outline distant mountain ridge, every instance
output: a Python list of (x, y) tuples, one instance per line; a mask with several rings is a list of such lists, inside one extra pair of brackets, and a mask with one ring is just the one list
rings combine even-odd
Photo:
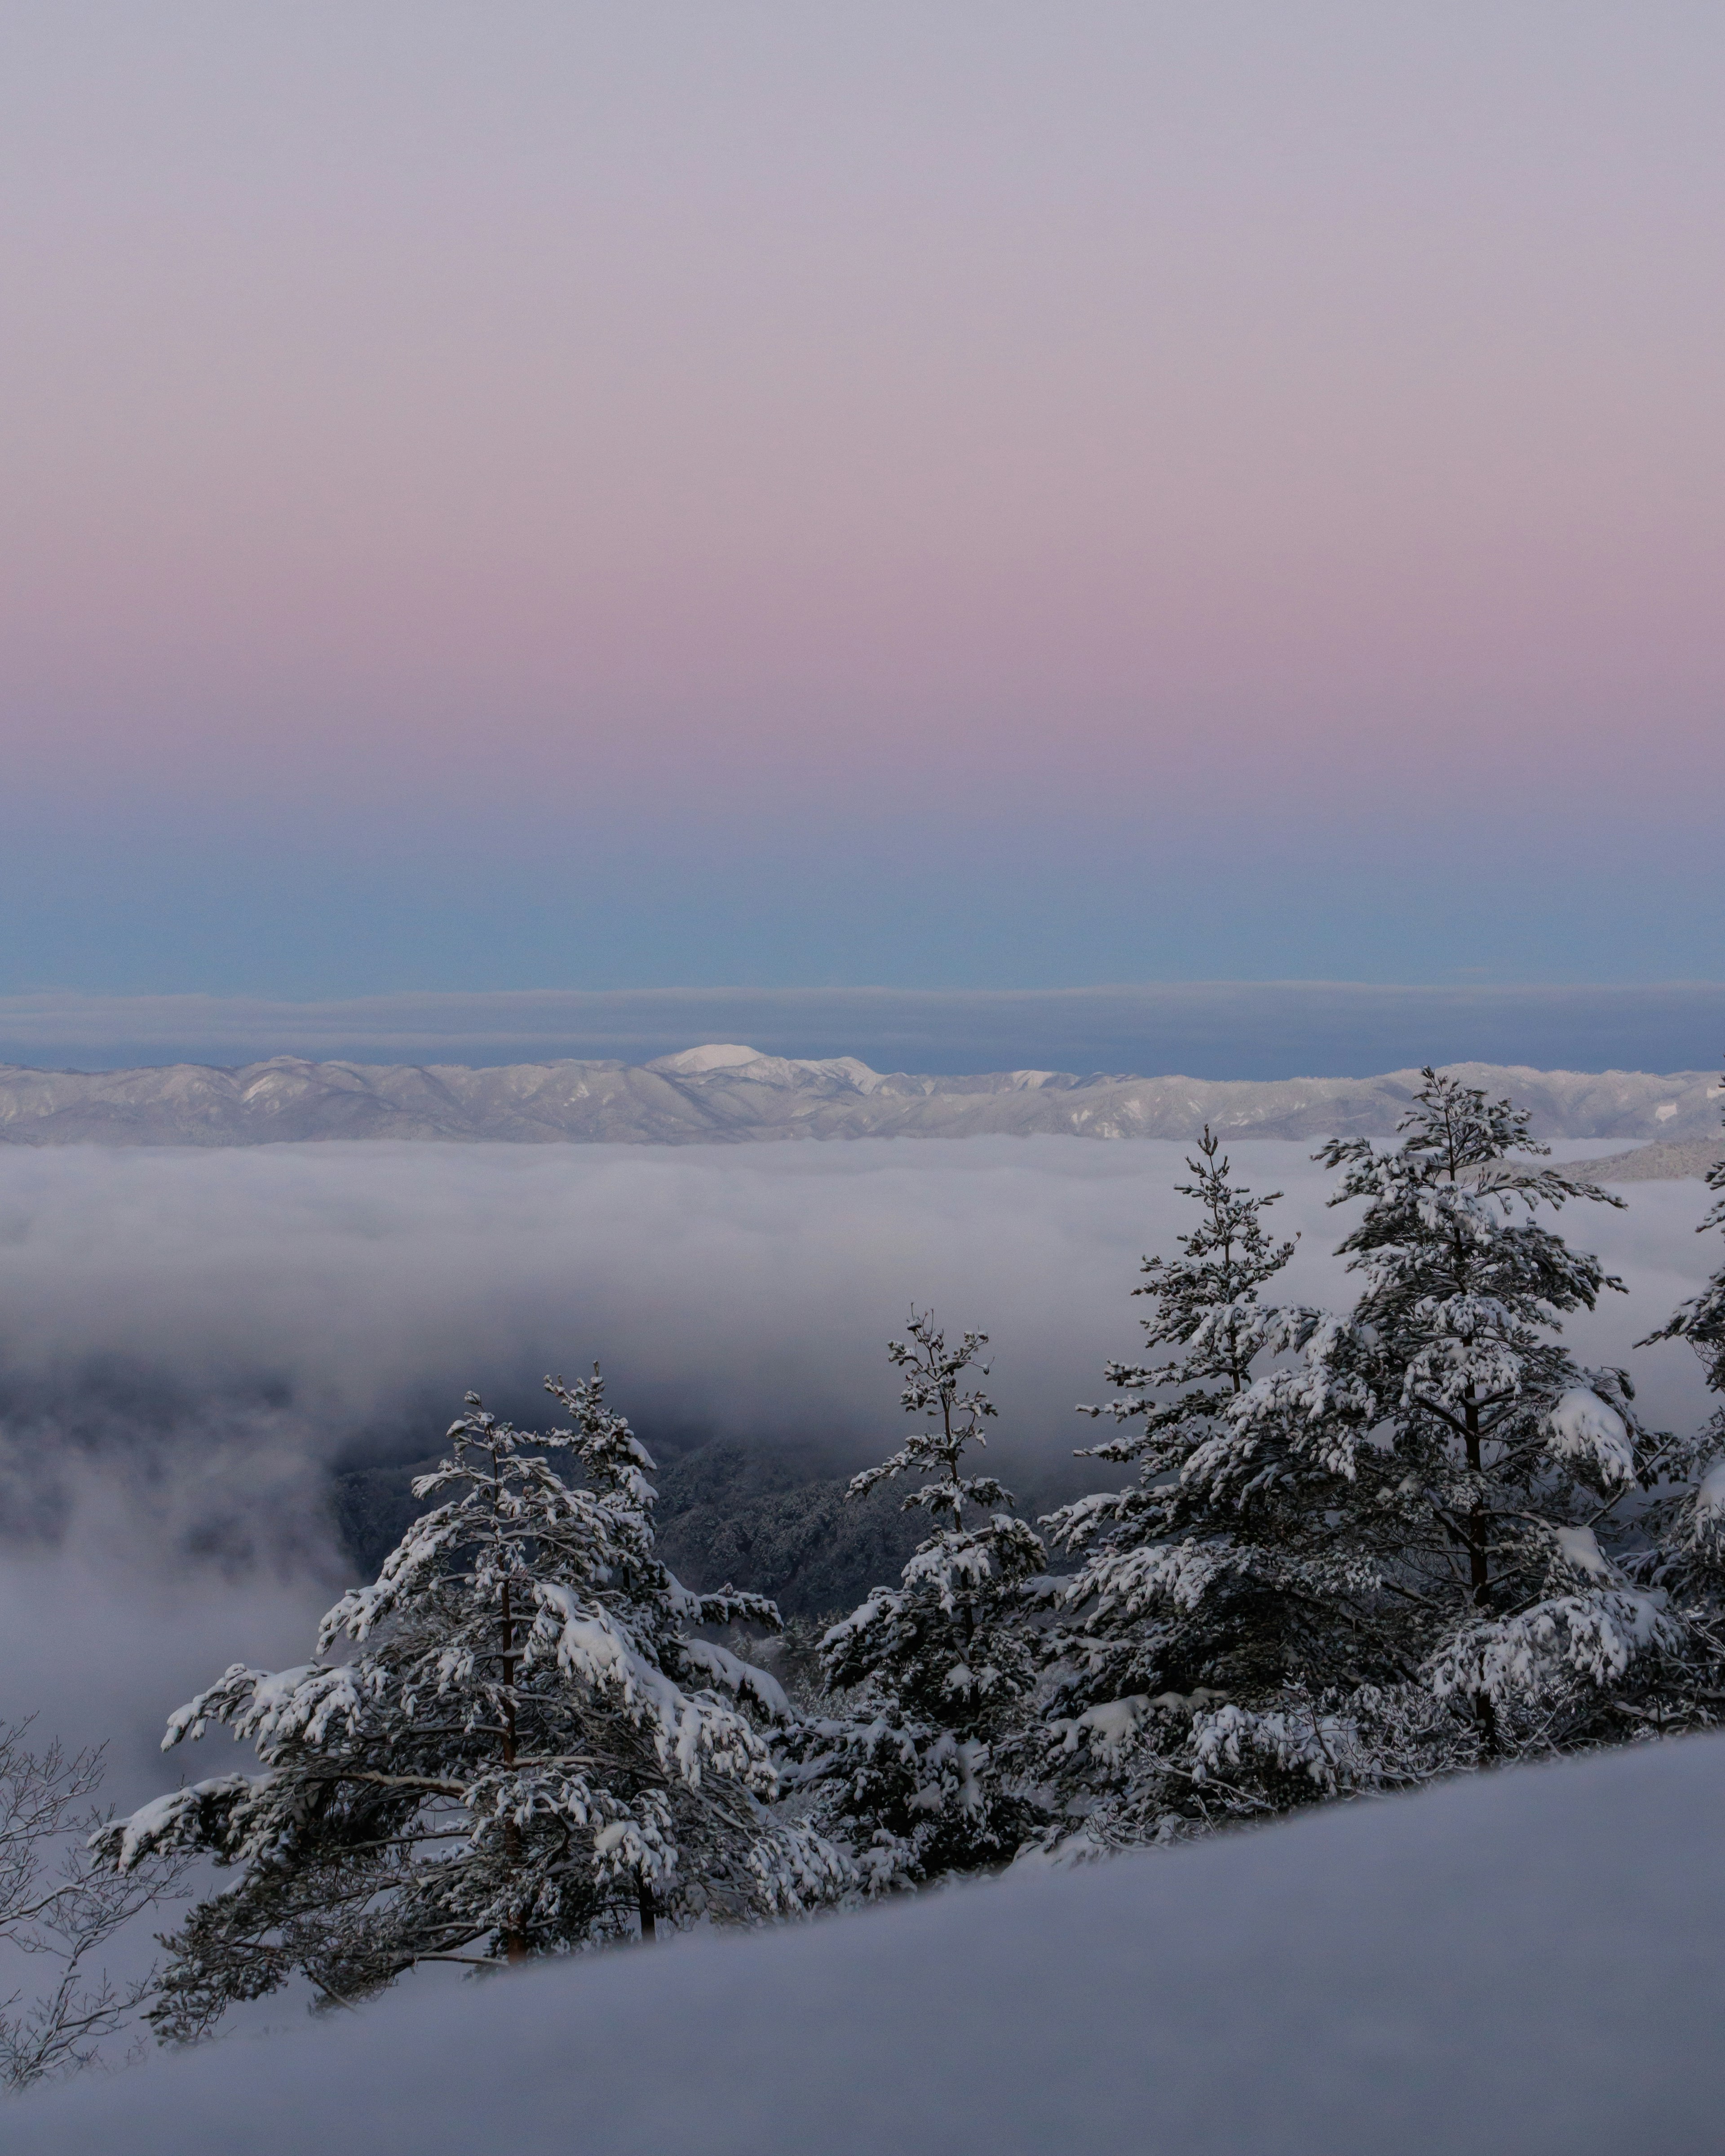
[[(1410, 1069), (1373, 1077), (1230, 1081), (1021, 1070), (957, 1077), (877, 1072), (851, 1056), (809, 1060), (766, 1055), (738, 1044), (706, 1044), (645, 1065), (573, 1060), (485, 1067), (321, 1063), (281, 1056), (233, 1069), (183, 1064), (90, 1074), (0, 1065), (0, 1142), (18, 1145), (172, 1145), (215, 1147), (329, 1140), (679, 1144), (889, 1137), (957, 1137), (985, 1134), (1190, 1140), (1207, 1124), (1232, 1139), (1390, 1134), (1420, 1079)], [(1717, 1138), (1722, 1087), (1713, 1072), (1588, 1074), (1463, 1063), (1448, 1066), (1466, 1080), (1529, 1107), (1539, 1137), (1671, 1142)]]

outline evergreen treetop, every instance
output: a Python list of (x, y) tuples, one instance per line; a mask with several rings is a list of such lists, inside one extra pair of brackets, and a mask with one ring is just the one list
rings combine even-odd
[[(1681, 1666), (1662, 1667), (1637, 1699), (1621, 1705), (1632, 1716), (1631, 1733), (1717, 1726), (1725, 1717), (1725, 1403), (1690, 1438), (1671, 1441), (1658, 1461), (1661, 1485), (1647, 1510), (1648, 1546), (1635, 1565), (1636, 1578), (1666, 1594), (1684, 1629), (1686, 1650)], [(1697, 1295), (1681, 1304), (1667, 1323), (1639, 1346), (1681, 1340), (1701, 1358), (1709, 1389), (1725, 1395), (1725, 1265), (1720, 1265)], [(1725, 1230), (1725, 1158), (1707, 1171), (1707, 1184), (1717, 1195), (1697, 1228), (1698, 1234)]]
[(906, 1414), (938, 1419), (883, 1463), (852, 1478), (850, 1494), (859, 1498), (887, 1478), (925, 1477), (904, 1499), (905, 1509), (925, 1509), (936, 1524), (905, 1567), (898, 1587), (880, 1586), (820, 1640), (820, 1669), (838, 1712), (812, 1720), (803, 1734), (800, 1781), (812, 1791), (816, 1818), (825, 1830), (845, 1838), (873, 1885), (906, 1885), (1009, 1860), (1028, 1830), (1028, 1815), (1013, 1777), (1023, 1701), (1034, 1681), (1034, 1656), (1024, 1620), (1024, 1586), (1046, 1563), (1044, 1546), (1029, 1526), (1008, 1510), (1014, 1496), (993, 1476), (965, 1474), (965, 1452), (986, 1442), (982, 1426), (997, 1410), (966, 1373), (988, 1374), (978, 1358), (987, 1336), (969, 1332), (951, 1347), (929, 1313), (912, 1311), (906, 1340), (889, 1343), (889, 1360), (906, 1375), (901, 1400)]
[[(1050, 1773), (1074, 1834), (1088, 1845), (1158, 1836), (1350, 1788), (1399, 1786), (1488, 1757), (1568, 1748), (1620, 1734), (1620, 1707), (1673, 1680), (1686, 1651), (1684, 1622), (1639, 1562), (1638, 1502), (1669, 1450), (1639, 1425), (1626, 1373), (1579, 1368), (1558, 1337), (1563, 1317), (1621, 1285), (1538, 1217), (1575, 1199), (1620, 1204), (1587, 1182), (1539, 1164), (1525, 1112), (1428, 1069), (1392, 1148), (1337, 1140), (1317, 1158), (1345, 1171), (1332, 1202), (1365, 1204), (1339, 1249), (1363, 1283), (1351, 1312), (1263, 1306), (1257, 1296), (1276, 1250), (1248, 1235), (1262, 1201), (1232, 1188), (1209, 1147), (1188, 1190), (1206, 1207), (1199, 1255), (1147, 1270), (1163, 1294), (1152, 1334), (1186, 1347), (1185, 1356), (1121, 1375), (1138, 1382), (1111, 1409), (1142, 1429), (1098, 1453), (1142, 1462), (1138, 1487), (1080, 1500), (1050, 1522), (1055, 1543), (1086, 1552), (1051, 1633)], [(1257, 1253), (1230, 1271), (1230, 1250)]]
[(1318, 1157), (1346, 1170), (1332, 1203), (1364, 1199), (1365, 1214), (1340, 1245), (1365, 1282), (1348, 1324), (1349, 1346), (1378, 1404), (1372, 1503), (1358, 1509), (1362, 1545), (1388, 1586), (1387, 1628), (1440, 1697), (1469, 1704), (1485, 1751), (1496, 1754), (1583, 1741), (1634, 1664), (1676, 1648), (1678, 1634), (1666, 1610), (1628, 1583), (1609, 1548), (1634, 1532), (1625, 1500), (1653, 1470), (1660, 1444), (1639, 1425), (1625, 1371), (1580, 1368), (1558, 1337), (1562, 1319), (1624, 1284), (1536, 1217), (1575, 1200), (1621, 1207), (1623, 1199), (1532, 1159), (1549, 1150), (1531, 1138), (1527, 1112), (1429, 1069), (1404, 1120), (1403, 1144), (1388, 1151), (1359, 1140), (1332, 1144)]
[(201, 1902), (174, 1938), (154, 2017), (168, 2034), (197, 2035), (233, 2001), (264, 1995), (300, 1974), (325, 2001), (351, 2002), (424, 1962), (479, 1967), (653, 1933), (657, 1924), (763, 1918), (842, 1892), (847, 1867), (819, 1838), (770, 1814), (778, 1780), (764, 1731), (789, 1711), (774, 1679), (690, 1628), (778, 1621), (772, 1604), (752, 1594), (695, 1595), (655, 1555), (649, 1455), (605, 1399), (598, 1372), (579, 1385), (547, 1381), (569, 1425), (529, 1435), (494, 1418), (475, 1396), (449, 1431), (451, 1457), (414, 1486), (431, 1504), (368, 1585), (346, 1594), (322, 1620), (313, 1662), (276, 1673), (237, 1666), (171, 1717), (164, 1749), (223, 1723), (255, 1746), (263, 1772), (222, 1775), (172, 1792), (105, 1830), (97, 1846), (123, 1872), (160, 1848), (195, 1849), (240, 1873), (238, 1883)]
[[(1640, 1345), (1679, 1338), (1686, 1342), (1702, 1361), (1709, 1389), (1725, 1395), (1725, 1264), (1722, 1264), (1697, 1295), (1680, 1306), (1667, 1323)], [(1707, 1171), (1705, 1183), (1717, 1196), (1696, 1230), (1699, 1234), (1725, 1231), (1725, 1157), (1722, 1157)], [(1722, 1404), (1710, 1427), (1722, 1445), (1725, 1445), (1725, 1404)], [(1725, 1095), (1725, 1082), (1717, 1090)]]
[[(1260, 1301), (1296, 1247), (1271, 1237), (1264, 1215), (1280, 1197), (1235, 1183), (1219, 1140), (1207, 1129), (1178, 1191), (1199, 1207), (1198, 1225), (1178, 1239), (1178, 1257), (1146, 1257), (1137, 1293), (1153, 1302), (1142, 1325), (1150, 1348), (1177, 1351), (1141, 1363), (1110, 1363), (1106, 1374), (1125, 1390), (1104, 1406), (1079, 1410), (1138, 1427), (1079, 1454), (1138, 1466), (1134, 1485), (1080, 1498), (1045, 1521), (1053, 1546), (1080, 1555), (1076, 1572), (1048, 1587), (1054, 1619), (1041, 1643), (1049, 1678), (1042, 1768), (1059, 1820), (1043, 1841), (1077, 1852), (1179, 1834), (1271, 1800), (1242, 1794), (1212, 1755), (1214, 1731), (1231, 1729), (1243, 1699), (1276, 1713), (1289, 1686), (1336, 1675), (1327, 1648), (1336, 1580), (1330, 1515), (1338, 1470), (1321, 1441), (1328, 1426), (1310, 1419), (1288, 1434), (1240, 1428), (1257, 1364), (1293, 1337), (1288, 1314)], [(1305, 1735), (1296, 1733), (1276, 1772), (1295, 1794), (1317, 1794)]]

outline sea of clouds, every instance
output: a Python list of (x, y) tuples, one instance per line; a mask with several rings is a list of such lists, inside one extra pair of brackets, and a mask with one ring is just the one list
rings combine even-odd
[[(999, 1456), (1029, 1502), (1048, 1502), (1096, 1471), (1070, 1456), (1095, 1431), (1072, 1409), (1103, 1396), (1102, 1362), (1137, 1350), (1137, 1264), (1188, 1224), (1180, 1146), (1002, 1139), (721, 1148), (303, 1146), (219, 1152), (85, 1148), (0, 1152), (0, 1622), (10, 1647), (0, 1681), (0, 1717), (33, 1711), (73, 1739), (113, 1738), (118, 1795), (146, 1794), (163, 1777), (153, 1746), (166, 1712), (232, 1660), (301, 1661), (316, 1614), (347, 1580), (326, 1511), (331, 1468), (433, 1450), (470, 1386), (524, 1420), (541, 1413), (542, 1376), (603, 1363), (615, 1402), (665, 1454), (721, 1435), (785, 1445), (830, 1473), (884, 1455), (905, 1427), (883, 1347), (915, 1303), (992, 1334)], [(1650, 1421), (1686, 1428), (1707, 1412), (1697, 1365), (1683, 1348), (1630, 1349), (1718, 1260), (1712, 1239), (1695, 1236), (1708, 1194), (1695, 1181), (1629, 1185), (1627, 1209), (1574, 1208), (1563, 1224), (1630, 1283), (1571, 1334), (1585, 1358), (1631, 1363)], [(1256, 1142), (1235, 1149), (1239, 1177), (1286, 1193), (1273, 1217), (1301, 1240), (1284, 1281), (1291, 1299), (1337, 1301), (1350, 1291), (1332, 1252), (1346, 1219), (1325, 1204), (1334, 1179), (1300, 1145)]]

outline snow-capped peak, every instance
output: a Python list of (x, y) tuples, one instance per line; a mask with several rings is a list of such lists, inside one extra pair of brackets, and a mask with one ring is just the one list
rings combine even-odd
[(667, 1075), (686, 1078), (729, 1077), (779, 1088), (809, 1086), (868, 1093), (879, 1086), (879, 1075), (856, 1058), (844, 1057), (819, 1060), (789, 1058), (771, 1055), (737, 1044), (708, 1044), (656, 1060), (645, 1067)]
[(681, 1075), (695, 1075), (718, 1070), (734, 1068), (765, 1060), (762, 1052), (749, 1046), (734, 1044), (706, 1044), (653, 1060), (647, 1067)]

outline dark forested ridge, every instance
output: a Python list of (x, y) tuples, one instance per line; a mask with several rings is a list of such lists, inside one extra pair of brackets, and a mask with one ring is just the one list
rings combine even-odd
[[(771, 1596), (788, 1616), (819, 1616), (850, 1607), (879, 1578), (896, 1576), (922, 1537), (923, 1526), (886, 1492), (845, 1503), (848, 1477), (831, 1475), (819, 1457), (785, 1445), (716, 1439), (670, 1460), (656, 1472), (658, 1547), (670, 1568), (692, 1589), (710, 1592), (729, 1584)], [(372, 1577), (424, 1507), (412, 1496), (412, 1479), (438, 1465), (434, 1455), (408, 1464), (349, 1468), (333, 1477), (332, 1502), (343, 1552), (364, 1577)]]

